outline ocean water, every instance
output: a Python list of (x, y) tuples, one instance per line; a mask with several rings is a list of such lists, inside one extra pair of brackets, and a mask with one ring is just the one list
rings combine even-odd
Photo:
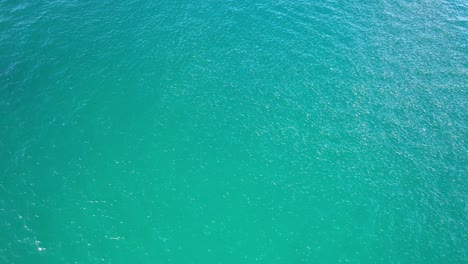
[(285, 0), (213, 1), (0, 0), (0, 263), (172, 263), (176, 264), (309, 263), (468, 263), (468, 158), (467, 151), (468, 3), (462, 0), (294, 1)]

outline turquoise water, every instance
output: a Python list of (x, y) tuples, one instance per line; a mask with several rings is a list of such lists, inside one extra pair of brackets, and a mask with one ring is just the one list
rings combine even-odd
[(0, 263), (286, 263), (468, 263), (467, 152), (468, 3), (462, 0), (305, 1), (140, 1), (104, 1), (0, 0)]

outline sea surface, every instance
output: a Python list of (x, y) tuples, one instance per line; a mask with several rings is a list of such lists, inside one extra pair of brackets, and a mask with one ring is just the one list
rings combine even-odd
[(468, 263), (468, 13), (467, 0), (349, 0), (271, 0), (179, 1), (125, 0), (0, 0), (0, 264), (106, 263), (239, 264), (259, 263), (272, 264), (326, 263), (447, 264)]

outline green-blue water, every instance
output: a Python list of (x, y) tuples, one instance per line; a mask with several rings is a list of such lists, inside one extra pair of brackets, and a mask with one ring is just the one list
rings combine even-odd
[(172, 263), (176, 264), (247, 263), (468, 263), (467, 103), (468, 63), (468, 3), (462, 0), (298, 1), (281, 0), (194, 1), (0, 0), (0, 263)]

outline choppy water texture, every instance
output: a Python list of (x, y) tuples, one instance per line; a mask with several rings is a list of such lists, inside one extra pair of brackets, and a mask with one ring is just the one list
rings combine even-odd
[(0, 263), (269, 263), (468, 263), (467, 133), (468, 3), (462, 0), (298, 1), (190, 1), (106, 1), (0, 0)]

